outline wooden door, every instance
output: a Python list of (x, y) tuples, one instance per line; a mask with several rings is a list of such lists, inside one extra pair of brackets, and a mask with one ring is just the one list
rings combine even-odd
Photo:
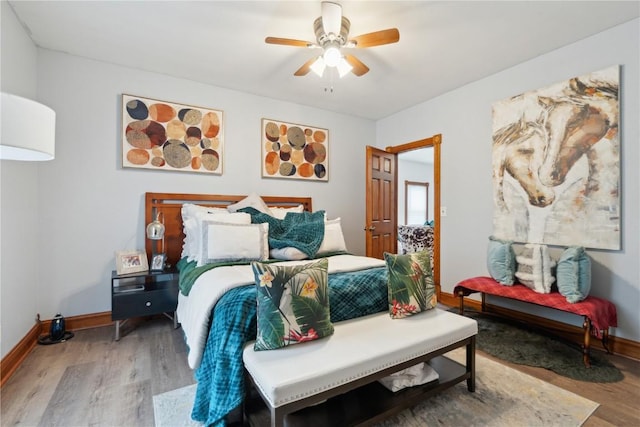
[(397, 177), (397, 155), (374, 147), (366, 146), (366, 220), (365, 224), (366, 246), (366, 256), (383, 259), (383, 252), (397, 253), (397, 189), (396, 185)]

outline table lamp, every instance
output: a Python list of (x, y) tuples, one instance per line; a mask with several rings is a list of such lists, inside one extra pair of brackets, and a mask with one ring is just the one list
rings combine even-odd
[(164, 253), (164, 242), (165, 228), (164, 224), (160, 220), (160, 212), (156, 214), (156, 219), (147, 225), (146, 230), (146, 234), (148, 239), (156, 241), (160, 240), (162, 241), (161, 250), (162, 251), (158, 252), (156, 250), (157, 245), (153, 244), (153, 254)]

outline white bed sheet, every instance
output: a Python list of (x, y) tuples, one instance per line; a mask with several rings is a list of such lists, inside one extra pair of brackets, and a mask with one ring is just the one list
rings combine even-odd
[[(197, 369), (201, 361), (208, 335), (209, 322), (212, 309), (218, 300), (230, 289), (254, 283), (254, 275), (250, 265), (237, 265), (214, 268), (205, 272), (194, 282), (188, 297), (180, 293), (178, 298), (177, 315), (183, 329), (189, 349), (188, 362), (191, 369)], [(379, 259), (353, 255), (337, 255), (329, 258), (328, 273), (335, 273), (361, 270), (385, 266), (385, 262)], [(300, 265), (310, 263), (318, 260), (305, 260), (303, 261), (286, 261), (275, 263), (279, 265)]]

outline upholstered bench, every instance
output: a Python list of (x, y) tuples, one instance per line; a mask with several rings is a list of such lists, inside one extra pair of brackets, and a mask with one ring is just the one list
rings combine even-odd
[(609, 328), (617, 326), (617, 315), (616, 306), (608, 300), (589, 295), (586, 299), (576, 303), (569, 303), (564, 296), (557, 292), (553, 292), (545, 294), (536, 292), (525, 286), (520, 284), (509, 286), (502, 285), (490, 277), (481, 276), (464, 280), (458, 283), (454, 288), (454, 294), (460, 297), (459, 314), (464, 315), (464, 297), (477, 292), (481, 293), (482, 303), (482, 311), (486, 310), (485, 294), (487, 294), (526, 302), (574, 314), (583, 316), (584, 320), (583, 325), (584, 338), (583, 351), (583, 361), (586, 367), (590, 367), (590, 335), (600, 338), (607, 353), (611, 353), (607, 344)]
[[(330, 425), (350, 425), (373, 419), (380, 420), (416, 403), (427, 396), (466, 380), (468, 390), (473, 392), (475, 387), (475, 339), (478, 331), (476, 321), (459, 315), (438, 309), (434, 309), (401, 319), (391, 319), (386, 312), (335, 323), (335, 332), (331, 336), (318, 340), (269, 351), (254, 351), (252, 342), (247, 344), (244, 350), (243, 359), (249, 382), (253, 383), (271, 412), (271, 426), (282, 426), (286, 415), (332, 398), (339, 399), (352, 393), (356, 393), (366, 385), (383, 388), (376, 380), (421, 362), (429, 361), (440, 376), (438, 382), (419, 386), (393, 393), (385, 389), (367, 396), (366, 414), (354, 414), (354, 419), (348, 420), (343, 413), (338, 420), (325, 421)], [(456, 348), (466, 346), (466, 367), (439, 356)], [(378, 404), (370, 399), (373, 394), (389, 398), (393, 403)]]

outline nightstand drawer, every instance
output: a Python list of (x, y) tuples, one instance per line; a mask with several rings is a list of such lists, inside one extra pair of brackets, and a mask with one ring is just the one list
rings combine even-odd
[(119, 320), (128, 318), (162, 313), (167, 312), (175, 312), (177, 305), (178, 286), (169, 286), (165, 288), (152, 291), (143, 291), (116, 293), (113, 294), (112, 314), (112, 320)]

